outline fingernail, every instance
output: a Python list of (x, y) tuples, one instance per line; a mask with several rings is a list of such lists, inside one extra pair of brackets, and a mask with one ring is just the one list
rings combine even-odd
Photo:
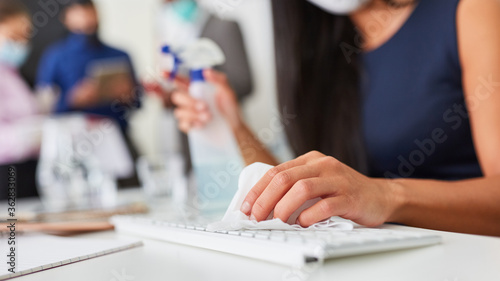
[(247, 202), (245, 201), (242, 205), (240, 210), (245, 214), (248, 214), (251, 210), (251, 205)]
[(254, 215), (252, 214), (250, 217), (251, 222), (252, 221), (256, 221), (256, 219)]

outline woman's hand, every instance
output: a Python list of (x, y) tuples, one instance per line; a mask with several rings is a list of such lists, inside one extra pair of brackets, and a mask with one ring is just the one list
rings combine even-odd
[[(186, 133), (193, 128), (200, 128), (204, 126), (210, 121), (212, 116), (207, 104), (203, 101), (197, 100), (190, 96), (188, 90), (189, 84), (176, 81), (176, 86), (177, 90), (173, 93), (172, 101), (177, 107), (174, 113), (179, 123), (179, 128)], [(226, 76), (223, 74), (213, 70), (206, 70), (204, 73), (205, 79), (216, 87), (216, 102), (218, 109), (222, 115), (226, 119), (233, 130), (235, 130), (241, 126), (242, 122), (240, 114), (240, 109), (234, 92), (228, 83)]]
[[(165, 108), (170, 109), (174, 107), (172, 100), (172, 96), (175, 90), (174, 87), (170, 87), (171, 72), (162, 72), (161, 75), (162, 79), (165, 79), (167, 84), (162, 84), (162, 82), (156, 81), (150, 81), (146, 80), (142, 81), (142, 85), (144, 89), (147, 93), (150, 93), (155, 95), (161, 99)], [(187, 77), (175, 76), (175, 83), (176, 87), (180, 87), (184, 90), (189, 87), (189, 81)]]
[(340, 216), (366, 226), (377, 226), (389, 220), (397, 205), (395, 194), (389, 181), (372, 179), (362, 175), (332, 157), (326, 156), (318, 152), (311, 152), (296, 159), (273, 168), (254, 186), (247, 196), (241, 208), (242, 212), (259, 221), (265, 220), (274, 209), (274, 217), (285, 221), (308, 200), (320, 197), (322, 200), (300, 214), (296, 222), (305, 228), (333, 216)]

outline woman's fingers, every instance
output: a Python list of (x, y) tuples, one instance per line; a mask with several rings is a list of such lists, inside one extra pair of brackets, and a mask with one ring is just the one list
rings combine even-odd
[(209, 113), (207, 112), (200, 112), (190, 109), (183, 109), (179, 108), (174, 111), (175, 116), (178, 120), (182, 120), (184, 122), (189, 122), (194, 124), (194, 123), (198, 122), (202, 124), (206, 124), (210, 119), (211, 117)]
[(186, 92), (190, 91), (189, 90), (189, 87), (190, 83), (188, 79), (181, 77), (176, 77), (174, 81), (175, 85), (175, 87), (179, 90)]
[(254, 204), (264, 191), (269, 185), (275, 176), (277, 176), (279, 173), (298, 166), (304, 165), (313, 158), (318, 156), (315, 151), (301, 156), (293, 160), (286, 162), (271, 169), (263, 176), (247, 195), (240, 209), (244, 213), (247, 215), (251, 215), (251, 212)]
[(276, 175), (255, 202), (252, 209), (251, 214), (258, 222), (266, 219), (275, 207), (276, 205), (298, 181), (315, 177), (319, 175), (319, 171), (303, 164), (302, 166), (294, 167), (293, 168), (284, 170)]
[(226, 75), (222, 73), (212, 69), (207, 69), (203, 73), (207, 81), (214, 84), (223, 90), (231, 90)]
[(198, 101), (184, 92), (177, 91), (173, 93), (172, 98), (172, 102), (178, 107), (183, 107), (192, 108), (194, 109), (198, 107), (207, 106), (203, 103)]
[(186, 109), (182, 108), (177, 108), (174, 112), (175, 117), (179, 122), (179, 128), (182, 132), (187, 133), (194, 128), (201, 128), (205, 126), (211, 119), (211, 115), (208, 111), (202, 112), (197, 111), (189, 108)]
[(257, 183), (250, 191), (247, 195), (242, 206), (240, 210), (247, 215), (251, 215), (251, 212), (255, 203), (260, 196), (271, 182), (275, 176), (281, 172), (291, 168), (305, 164), (305, 161), (302, 155), (301, 157), (295, 159), (291, 161), (286, 162), (270, 169)]
[(309, 200), (328, 195), (332, 195), (332, 189), (334, 185), (326, 179), (318, 177), (303, 179), (296, 182), (292, 187), (283, 197), (276, 205), (274, 209), (274, 218), (278, 218), (285, 222), (289, 219), (292, 214), (296, 211), (305, 203)]
[(201, 101), (198, 100), (188, 95), (181, 92), (175, 92), (172, 96), (172, 101), (177, 107), (177, 108), (185, 110), (192, 110), (193, 112), (197, 112), (202, 115), (205, 114), (209, 114), (209, 110), (208, 106), (205, 102)]
[(308, 227), (316, 223), (324, 220), (329, 218), (333, 216), (344, 216), (348, 212), (349, 208), (349, 203), (345, 196), (338, 196), (336, 197), (332, 197), (326, 198), (316, 203), (316, 204), (302, 212), (297, 219), (297, 223), (303, 227)]
[(177, 107), (174, 112), (174, 114), (177, 119), (179, 123), (179, 129), (186, 133), (193, 128), (200, 128), (210, 121), (211, 115), (207, 105), (203, 102), (199, 101), (188, 95), (182, 92), (176, 91), (172, 97), (172, 101)]
[[(177, 87), (178, 86), (185, 86), (189, 87), (189, 85), (190, 81), (188, 77), (180, 75), (176, 75), (174, 79), (173, 80)], [(171, 75), (172, 73), (168, 71), (164, 71), (163, 73), (162, 71), (162, 78), (170, 80), (171, 79)]]
[(182, 132), (187, 134), (192, 128), (192, 123), (185, 121), (180, 121), (179, 124), (179, 128)]

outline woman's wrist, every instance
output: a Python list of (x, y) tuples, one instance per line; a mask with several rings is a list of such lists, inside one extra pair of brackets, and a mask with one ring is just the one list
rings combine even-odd
[(234, 135), (238, 135), (239, 133), (247, 128), (246, 124), (242, 117), (240, 112), (238, 111), (235, 115), (230, 121), (229, 124)]
[(406, 189), (403, 180), (397, 179), (380, 179), (385, 182), (383, 183), (386, 191), (389, 211), (385, 222), (390, 222), (401, 223), (402, 221), (401, 217), (403, 208), (406, 204)]

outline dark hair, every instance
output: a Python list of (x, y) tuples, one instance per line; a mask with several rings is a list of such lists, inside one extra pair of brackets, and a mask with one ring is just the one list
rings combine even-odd
[(22, 2), (19, 0), (0, 0), (0, 23), (5, 21), (5, 20), (14, 16), (25, 15), (29, 16), (29, 12)]
[(89, 6), (93, 6), (94, 4), (92, 0), (70, 0), (69, 3), (69, 5), (78, 5)]
[(361, 134), (361, 119), (359, 82), (360, 72), (357, 54), (351, 55), (349, 62), (341, 50), (341, 43), (358, 46), (355, 42), (357, 34), (351, 20), (345, 16), (336, 16), (326, 12), (304, 0), (272, 0), (273, 11), (279, 104), (283, 111), (297, 116), (291, 120), (285, 120), (285, 129), (292, 148), (297, 155), (316, 150), (336, 158), (361, 172), (367, 172), (366, 156)]
[(94, 2), (91, 0), (70, 0), (66, 7), (67, 8), (68, 8), (79, 5), (80, 6), (89, 6), (94, 7)]

